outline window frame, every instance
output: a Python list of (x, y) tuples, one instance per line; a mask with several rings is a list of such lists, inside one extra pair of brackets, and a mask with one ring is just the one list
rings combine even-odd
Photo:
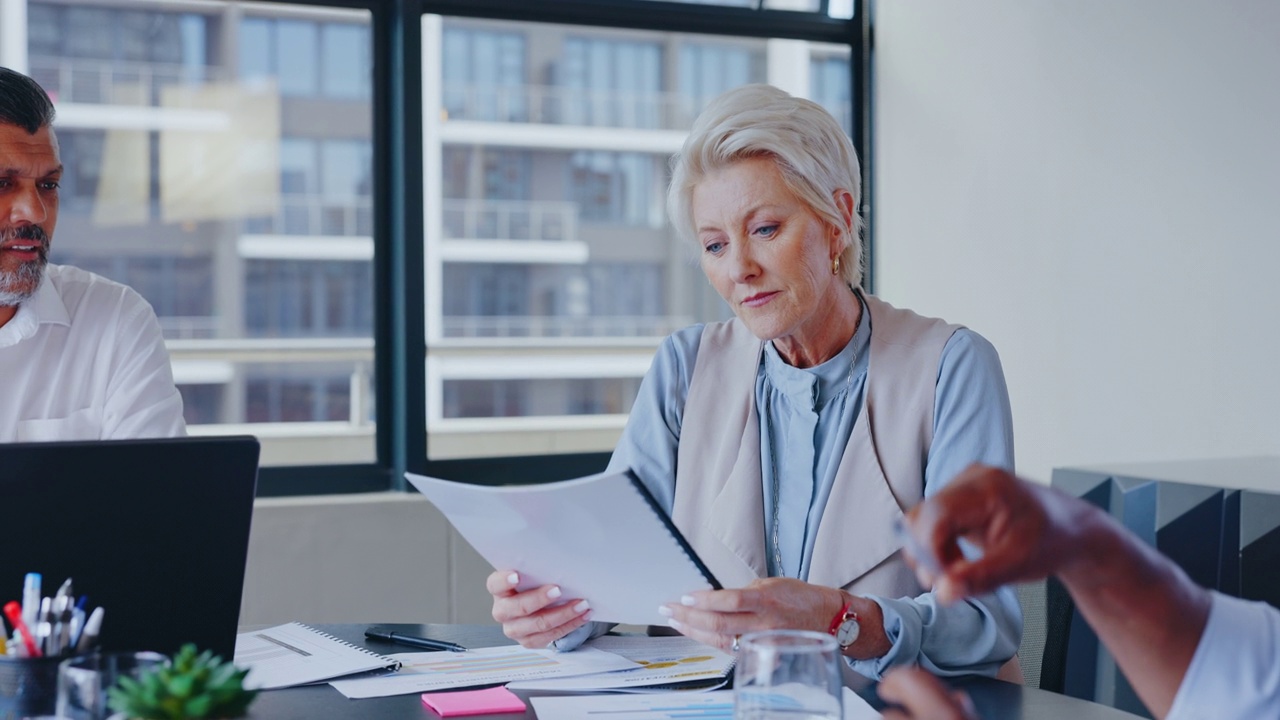
[(271, 496), (405, 490), (404, 471), (481, 484), (528, 484), (600, 472), (607, 462), (608, 452), (464, 459), (429, 460), (427, 455), (424, 227), (422, 16), (426, 14), (471, 18), (743, 37), (799, 39), (850, 46), (854, 146), (861, 161), (867, 271), (863, 286), (873, 289), (871, 88), (874, 0), (853, 0), (853, 19), (826, 17), (827, 0), (821, 0), (819, 12), (759, 9), (648, 0), (558, 0), (536, 3), (520, 0), (311, 0), (304, 4), (367, 10), (371, 17), (372, 78), (374, 287), (383, 289), (374, 298), (376, 462), (368, 464), (266, 467), (259, 471), (258, 496)]

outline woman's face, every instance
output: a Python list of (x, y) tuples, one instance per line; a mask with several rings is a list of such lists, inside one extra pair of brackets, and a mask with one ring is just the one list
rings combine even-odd
[(846, 288), (839, 276), (832, 274), (832, 260), (843, 248), (841, 233), (818, 216), (788, 189), (773, 158), (763, 157), (742, 160), (706, 175), (695, 187), (692, 196), (692, 212), (703, 270), (714, 287), (755, 336), (778, 345), (797, 343), (803, 348), (822, 339), (830, 331), (825, 320), (834, 293)]

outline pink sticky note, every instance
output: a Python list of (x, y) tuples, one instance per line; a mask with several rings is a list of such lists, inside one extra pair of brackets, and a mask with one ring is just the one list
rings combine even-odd
[(422, 702), (442, 717), (503, 713), (516, 713), (525, 711), (526, 705), (520, 698), (504, 687), (500, 686), (481, 690), (427, 693), (421, 695)]

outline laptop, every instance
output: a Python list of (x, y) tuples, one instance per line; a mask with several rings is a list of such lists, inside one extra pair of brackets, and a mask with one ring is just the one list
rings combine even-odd
[(66, 578), (73, 579), (73, 595), (87, 595), (87, 608), (104, 607), (99, 647), (104, 650), (151, 650), (172, 654), (188, 641), (230, 659), (234, 651), (257, 477), (259, 445), (254, 437), (204, 437), (145, 440), (0, 444), (0, 603), (21, 599), (24, 577), (29, 571), (43, 574), (42, 594), (52, 597)]

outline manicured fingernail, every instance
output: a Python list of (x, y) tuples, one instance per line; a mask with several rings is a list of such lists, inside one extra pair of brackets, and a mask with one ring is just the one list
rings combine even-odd
[(548, 598), (553, 599), (558, 599), (562, 594), (561, 590), (558, 586), (554, 586), (548, 590), (547, 594)]
[(682, 605), (691, 607), (696, 605), (696, 599), (689, 595), (684, 595), (681, 599), (681, 603)]
[(679, 630), (682, 628), (682, 624), (678, 621), (672, 618), (667, 621), (669, 626), (675, 629)]
[(519, 581), (519, 575), (515, 572), (511, 572), (507, 577), (507, 581), (509, 585), (514, 586), (518, 585)]
[(574, 612), (579, 613), (585, 612), (591, 608), (589, 601), (585, 600), (581, 600), (576, 604), (573, 607)]
[(668, 607), (664, 605), (665, 606), (659, 606), (658, 613), (663, 616), (669, 618), (673, 616), (673, 610)]

